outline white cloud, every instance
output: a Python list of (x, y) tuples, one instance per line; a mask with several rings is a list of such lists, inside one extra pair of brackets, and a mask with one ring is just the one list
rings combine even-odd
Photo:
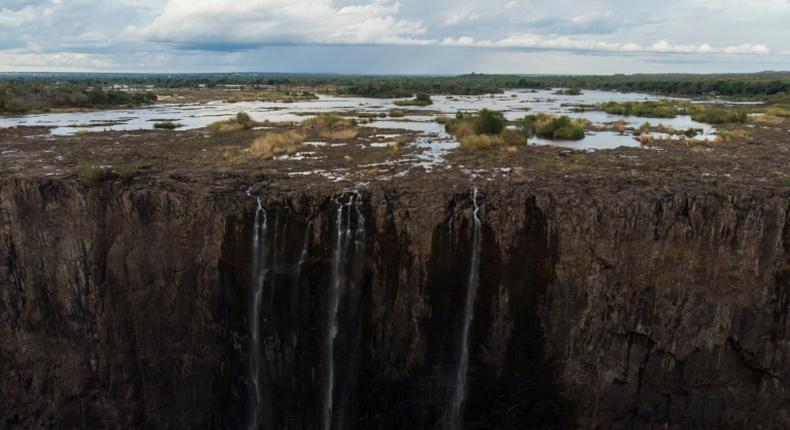
[(663, 39), (651, 45), (645, 46), (635, 43), (626, 43), (576, 38), (565, 36), (545, 36), (537, 34), (519, 34), (496, 40), (476, 40), (470, 37), (446, 38), (440, 44), (446, 46), (482, 47), (497, 48), (522, 48), (585, 51), (617, 52), (632, 53), (665, 53), (688, 54), (718, 54), (741, 55), (749, 54), (760, 55), (770, 54), (771, 50), (766, 45), (760, 44), (744, 44), (736, 46), (714, 47), (707, 43), (695, 44), (674, 44)]
[(66, 70), (83, 71), (103, 70), (111, 66), (110, 61), (101, 56), (90, 54), (75, 52), (62, 52), (40, 53), (31, 52), (27, 50), (17, 49), (11, 49), (9, 50), (0, 50), (0, 70), (9, 71), (23, 71), (27, 70), (36, 71), (62, 71)]
[(480, 15), (469, 10), (454, 10), (445, 14), (443, 20), (442, 24), (445, 26), (451, 26), (460, 24), (466, 22), (477, 21), (480, 17)]
[(131, 27), (126, 31), (127, 38), (140, 38), (150, 41), (200, 46), (208, 44), (213, 45), (316, 44), (389, 44), (412, 45), (427, 44), (432, 42), (418, 37), (427, 31), (421, 22), (396, 18), (401, 4), (387, 1), (375, 1), (371, 3), (337, 7), (329, 0), (251, 0), (242, 2), (237, 0), (170, 0), (162, 13), (149, 24), (141, 28)]

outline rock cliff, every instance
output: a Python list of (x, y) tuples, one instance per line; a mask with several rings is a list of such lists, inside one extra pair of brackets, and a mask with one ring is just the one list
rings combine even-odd
[[(259, 428), (284, 429), (430, 429), (446, 427), (453, 392), (473, 250), (472, 187), (479, 188), (481, 235), (479, 274), (469, 335), (469, 364), (463, 418), (465, 428), (786, 428), (790, 423), (790, 195), (774, 192), (652, 189), (573, 191), (549, 183), (496, 180), (444, 181), (423, 173), (425, 180), (381, 181), (353, 187), (330, 183), (300, 187), (276, 178), (224, 187), (110, 182), (88, 187), (75, 179), (13, 176), (0, 179), (0, 428), (246, 428), (256, 407)], [(258, 354), (250, 350), (252, 290), (257, 270), (261, 288)], [(256, 197), (266, 215), (260, 253), (254, 253)], [(253, 396), (249, 360), (259, 359), (260, 396)], [(327, 386), (330, 373), (333, 381), (327, 415)]]

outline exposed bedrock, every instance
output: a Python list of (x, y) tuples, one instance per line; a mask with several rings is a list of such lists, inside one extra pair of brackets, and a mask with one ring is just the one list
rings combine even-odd
[[(329, 184), (291, 189), (259, 184), (246, 193), (105, 184), (88, 190), (77, 181), (9, 178), (0, 183), (0, 428), (219, 428), (313, 429), (438, 429), (451, 427), (470, 273), (474, 268), (473, 183), (430, 186), (378, 182), (352, 190)], [(603, 191), (589, 195), (511, 183), (477, 183), (480, 226), (479, 270), (468, 337), (468, 361), (461, 414), (463, 428), (787, 428), (790, 424), (788, 337), (790, 333), (790, 199), (786, 196)], [(256, 343), (252, 341), (254, 286), (260, 287)], [(255, 223), (258, 196), (267, 220)], [(252, 369), (258, 369), (259, 394), (253, 393)]]

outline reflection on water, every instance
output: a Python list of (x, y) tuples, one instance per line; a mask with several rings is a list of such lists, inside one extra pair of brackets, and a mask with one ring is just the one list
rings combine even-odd
[[(216, 121), (232, 118), (237, 112), (244, 111), (257, 121), (300, 121), (311, 115), (323, 112), (352, 112), (385, 113), (392, 109), (404, 109), (393, 104), (394, 99), (351, 98), (322, 95), (317, 100), (282, 103), (260, 101), (232, 103), (218, 101), (200, 104), (164, 104), (141, 108), (92, 112), (39, 114), (16, 117), (0, 117), (0, 127), (25, 126), (51, 126), (53, 135), (70, 135), (82, 130), (96, 131), (152, 129), (155, 122), (168, 120), (182, 124), (181, 129), (193, 129), (206, 126)], [(659, 97), (635, 93), (621, 93), (585, 90), (581, 96), (556, 95), (553, 90), (532, 91), (528, 90), (511, 90), (502, 94), (475, 96), (433, 96), (434, 104), (424, 109), (443, 115), (455, 115), (456, 111), (474, 112), (484, 108), (501, 111), (509, 121), (519, 119), (530, 113), (549, 113), (587, 119), (594, 123), (605, 123), (623, 120), (627, 126), (637, 127), (646, 122), (682, 130), (690, 128), (702, 130), (700, 139), (710, 139), (715, 133), (714, 127), (694, 121), (688, 115), (670, 119), (650, 119), (612, 115), (602, 112), (573, 112), (573, 106), (580, 104), (597, 104), (612, 101), (622, 102), (659, 100)], [(435, 122), (435, 114), (373, 120), (370, 126), (381, 128), (411, 130), (423, 132), (416, 145), (428, 149), (424, 157), (434, 160), (439, 159), (444, 151), (457, 147), (457, 143), (443, 131), (443, 126)], [(583, 141), (562, 142), (531, 138), (530, 144), (549, 145), (580, 149), (604, 149), (624, 146), (637, 147), (641, 145), (631, 136), (608, 132), (590, 133)]]

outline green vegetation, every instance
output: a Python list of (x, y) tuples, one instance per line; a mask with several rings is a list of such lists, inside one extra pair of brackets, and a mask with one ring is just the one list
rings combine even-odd
[(398, 106), (427, 106), (433, 104), (431, 97), (428, 94), (422, 93), (416, 95), (414, 99), (395, 100), (393, 103)]
[(526, 143), (527, 137), (518, 130), (507, 128), (507, 122), (502, 113), (484, 109), (475, 114), (458, 113), (455, 118), (439, 117), (436, 121), (444, 125), (447, 132), (454, 135), (460, 143), (462, 149), (473, 150), (488, 149), (501, 146), (514, 146)]
[(536, 136), (547, 139), (558, 140), (580, 140), (585, 138), (585, 129), (588, 124), (585, 120), (572, 120), (566, 116), (557, 117), (545, 114), (540, 114), (536, 115), (529, 115), (517, 122), (518, 127), (528, 136)]
[(484, 109), (475, 114), (468, 114), (459, 112), (454, 119), (449, 119), (445, 117), (436, 118), (438, 122), (445, 125), (445, 130), (460, 139), (467, 136), (474, 135), (498, 135), (505, 129), (507, 122), (502, 113)]
[(496, 147), (508, 146), (510, 147), (520, 145), (526, 143), (526, 137), (517, 130), (509, 129), (503, 129), (500, 134), (494, 135), (483, 134), (466, 136), (460, 139), (460, 147), (465, 150), (479, 150), (490, 149)]
[(107, 165), (89, 164), (81, 165), (80, 174), (80, 179), (84, 186), (91, 188), (95, 187), (104, 182), (114, 179), (116, 175), (112, 167)]
[(582, 92), (581, 88), (576, 87), (578, 88), (570, 88), (562, 90), (558, 90), (553, 94), (557, 95), (578, 96), (582, 94)]
[(626, 102), (625, 103), (609, 102), (601, 106), (606, 113), (615, 115), (632, 116), (651, 118), (675, 118), (680, 112), (674, 103), (670, 101), (660, 101), (654, 102)]
[(405, 114), (402, 110), (396, 109), (391, 109), (389, 112), (389, 117), (394, 118), (400, 118), (405, 116)]
[(238, 112), (235, 118), (230, 119), (213, 123), (208, 126), (209, 129), (216, 132), (230, 132), (253, 129), (257, 124), (246, 112)]
[(0, 81), (0, 113), (11, 114), (22, 114), (32, 112), (43, 112), (60, 109), (99, 109), (138, 106), (150, 104), (156, 101), (156, 96), (150, 92), (130, 92), (99, 88), (78, 84), (46, 83), (38, 81)]
[(157, 129), (173, 130), (183, 126), (181, 124), (170, 121), (166, 121), (164, 122), (158, 122), (153, 125), (154, 128)]
[(691, 118), (695, 121), (711, 124), (742, 123), (745, 122), (748, 117), (745, 111), (731, 109), (717, 108), (698, 108), (691, 114)]

